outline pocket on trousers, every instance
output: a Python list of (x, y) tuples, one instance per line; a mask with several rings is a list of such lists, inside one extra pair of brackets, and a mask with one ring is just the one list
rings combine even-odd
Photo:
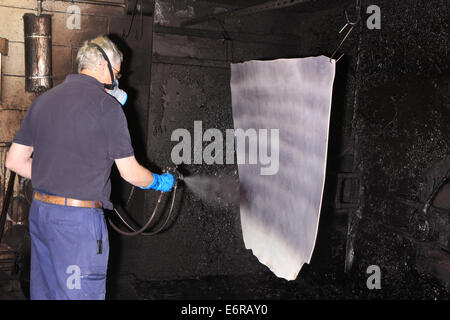
[(84, 299), (95, 300), (104, 300), (106, 291), (106, 271), (105, 267), (99, 266), (81, 267), (81, 290), (83, 294)]

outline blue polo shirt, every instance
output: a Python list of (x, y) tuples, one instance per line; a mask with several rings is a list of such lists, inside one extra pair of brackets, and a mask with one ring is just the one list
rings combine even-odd
[(102, 202), (104, 208), (112, 210), (113, 206), (109, 199), (111, 190), (110, 173), (114, 160), (134, 155), (126, 119), (121, 106), (115, 99), (106, 92), (103, 85), (93, 77), (82, 74), (72, 74), (67, 76), (64, 82), (41, 95), (35, 99), (29, 108), (19, 130), (14, 137), (13, 142), (34, 147), (32, 166), (32, 185), (34, 189), (53, 194), (83, 200), (97, 200)]

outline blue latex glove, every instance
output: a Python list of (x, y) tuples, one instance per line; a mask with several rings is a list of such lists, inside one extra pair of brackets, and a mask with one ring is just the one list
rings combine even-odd
[(153, 173), (152, 173), (154, 177), (153, 183), (147, 187), (139, 187), (142, 189), (154, 189), (152, 190), (167, 192), (171, 190), (174, 185), (175, 181), (175, 179), (173, 175), (169, 173), (167, 173), (160, 175)]

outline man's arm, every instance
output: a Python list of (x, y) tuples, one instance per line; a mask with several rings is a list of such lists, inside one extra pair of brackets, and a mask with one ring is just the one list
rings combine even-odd
[(152, 173), (147, 169), (140, 165), (137, 161), (134, 156), (124, 158), (115, 160), (116, 165), (121, 176), (125, 180), (131, 184), (143, 188), (147, 187), (153, 183), (154, 177)]
[(31, 155), (32, 155), (34, 148), (30, 146), (23, 145), (16, 143), (12, 143), (12, 144), (7, 154), (5, 165), (8, 169), (15, 172), (19, 175), (26, 178), (31, 179), (32, 161)]

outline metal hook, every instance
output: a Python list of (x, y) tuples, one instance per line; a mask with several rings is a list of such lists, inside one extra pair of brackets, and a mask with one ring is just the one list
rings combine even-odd
[[(344, 10), (345, 15), (346, 19), (346, 23), (341, 29), (339, 32), (340, 35), (347, 27), (348, 26), (350, 26), (350, 28), (338, 46), (333, 53), (330, 58), (330, 63), (331, 63), (334, 56), (341, 47), (349, 35), (353, 30), (354, 27), (359, 23), (361, 19), (360, 10), (360, 0), (356, 0), (356, 4), (357, 18), (355, 22), (351, 21), (348, 17), (347, 10)], [(340, 60), (344, 54), (342, 54), (336, 61), (336, 62)]]
[[(330, 63), (334, 56), (343, 44), (353, 29), (355, 25), (352, 25), (351, 27), (338, 46), (333, 53), (330, 58)], [(349, 24), (347, 23), (341, 30), (339, 33), (341, 33)], [(342, 58), (343, 54), (342, 54), (336, 62), (341, 58)]]
[(342, 53), (340, 57), (336, 59), (336, 63), (346, 54)]
[(354, 25), (358, 24), (360, 22), (361, 18), (361, 10), (360, 12), (361, 7), (360, 0), (356, 0), (355, 10), (357, 14), (357, 18), (355, 22), (350, 21), (348, 17), (347, 10), (344, 10), (344, 11), (346, 18), (347, 24)]

